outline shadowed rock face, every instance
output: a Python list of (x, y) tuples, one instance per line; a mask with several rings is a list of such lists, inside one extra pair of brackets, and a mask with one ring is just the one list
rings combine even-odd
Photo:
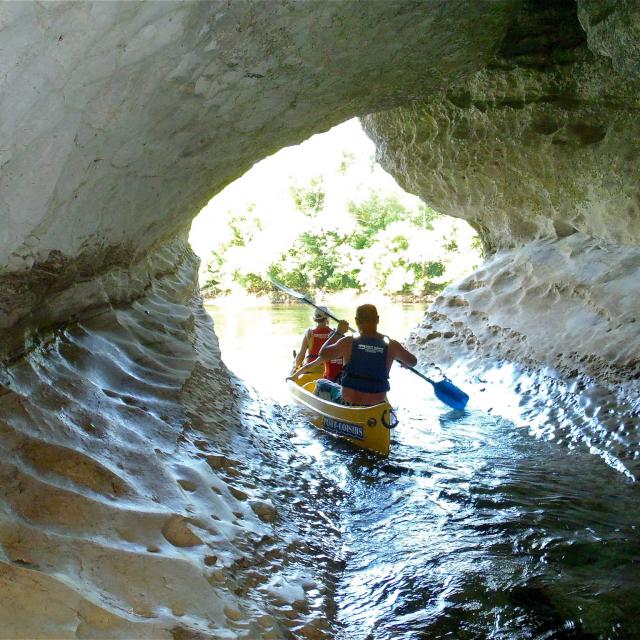
[(497, 364), (516, 363), (515, 379), (532, 377), (541, 393), (522, 398), (520, 411), (531, 425), (534, 415), (546, 414), (549, 395), (560, 410), (548, 419), (548, 429), (574, 433), (569, 439), (586, 440), (628, 467), (637, 468), (640, 401), (640, 347), (638, 287), (640, 280), (640, 156), (638, 57), (638, 10), (629, 3), (578, 2), (578, 13), (574, 2), (526, 2), (507, 31), (494, 59), (477, 74), (413, 104), (363, 118), (365, 128), (377, 145), (379, 162), (405, 187), (442, 212), (466, 219), (477, 229), (490, 256), (481, 270), (440, 295), (411, 340), (425, 359), (452, 364), (458, 361), (485, 373)]
[(578, 15), (580, 22), (586, 33), (589, 47), (593, 52), (611, 60), (612, 67), (622, 75), (631, 80), (640, 80), (640, 8), (637, 3), (630, 0), (619, 2), (615, 0), (577, 0)]
[(553, 367), (559, 380), (584, 387), (612, 421), (637, 419), (638, 217), (638, 62), (637, 11), (631, 2), (478, 0), (355, 2), (253, 2), (7, 3), (0, 5), (0, 357), (0, 473), (3, 479), (0, 556), (5, 604), (0, 615), (1, 632), (10, 637), (285, 637), (334, 637), (330, 590), (340, 565), (335, 529), (300, 506), (331, 490), (318, 478), (293, 471), (296, 454), (266, 412), (222, 366), (214, 332), (199, 299), (196, 261), (185, 240), (189, 222), (209, 198), (262, 157), (353, 116), (381, 112), (364, 120), (385, 166), (408, 188), (442, 211), (471, 220), (494, 255), (481, 271), (445, 292), (412, 339), (423, 360), (472, 363), (511, 361), (536, 370)]
[[(137, 262), (152, 248), (181, 232), (212, 195), (266, 155), (356, 115), (395, 106), (476, 71), (489, 59), (507, 27), (512, 0), (493, 2), (409, 2), (405, 1), (325, 3), (275, 2), (4, 4), (0, 14), (3, 77), (0, 162), (3, 224), (0, 234), (0, 327), (7, 328), (30, 316), (51, 294), (106, 270)], [(81, 296), (77, 303), (67, 296), (66, 313), (89, 302)], [(37, 319), (46, 325), (50, 308)]]
[(413, 105), (364, 118), (367, 131), (377, 143), (379, 161), (410, 191), (419, 195), (439, 211), (468, 220), (479, 232), (488, 251), (516, 247), (540, 238), (560, 238), (578, 232), (615, 243), (637, 244), (640, 239), (640, 141), (638, 118), (640, 83), (614, 71), (609, 60), (591, 54), (572, 3), (528, 3), (509, 30), (494, 60), (485, 70)]

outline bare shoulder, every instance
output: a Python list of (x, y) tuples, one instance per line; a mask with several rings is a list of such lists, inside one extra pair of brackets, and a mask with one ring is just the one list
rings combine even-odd
[(350, 335), (346, 335), (339, 339), (335, 344), (337, 350), (339, 350), (342, 355), (350, 353), (351, 347), (352, 349), (353, 337)]
[(399, 342), (391, 339), (389, 343), (389, 349), (395, 359), (397, 359), (410, 366), (414, 366), (416, 362), (415, 356)]
[(336, 345), (351, 346), (353, 342), (353, 336), (349, 335), (345, 335), (337, 341)]

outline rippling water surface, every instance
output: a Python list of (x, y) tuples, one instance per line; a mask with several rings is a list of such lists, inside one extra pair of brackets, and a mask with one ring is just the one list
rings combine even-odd
[[(398, 406), (401, 423), (394, 433), (391, 454), (387, 461), (358, 451), (307, 426), (293, 408), (283, 412), (295, 433), (295, 444), (343, 490), (340, 520), (346, 566), (337, 595), (337, 615), (345, 639), (476, 638), (515, 639), (640, 638), (640, 507), (638, 486), (586, 451), (570, 451), (537, 438), (508, 421), (473, 408), (473, 396), (469, 411), (451, 411), (434, 399), (429, 385), (404, 370), (393, 371), (391, 402)], [(226, 345), (234, 345), (234, 355), (226, 360), (231, 368), (241, 369), (242, 348), (251, 351), (249, 334), (240, 340), (230, 332), (225, 343), (224, 322), (214, 313), (224, 355)], [(278, 376), (266, 376), (248, 368), (237, 372), (258, 388), (274, 388)], [(299, 327), (293, 327), (289, 339), (297, 347)], [(404, 309), (409, 323), (421, 310)], [(309, 313), (297, 309), (303, 327)], [(274, 342), (282, 352), (284, 332)], [(272, 365), (281, 357), (274, 351)]]

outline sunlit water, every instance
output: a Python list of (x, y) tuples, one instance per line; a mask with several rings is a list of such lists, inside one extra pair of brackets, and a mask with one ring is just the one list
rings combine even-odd
[[(429, 385), (400, 368), (393, 371), (391, 402), (397, 406), (401, 424), (394, 432), (391, 455), (385, 460), (356, 450), (305, 425), (294, 408), (280, 412), (294, 433), (294, 444), (343, 490), (339, 513), (346, 566), (337, 594), (337, 617), (345, 639), (491, 638), (517, 639), (640, 638), (640, 511), (638, 486), (586, 451), (569, 451), (532, 435), (508, 421), (473, 408), (473, 396), (467, 412), (451, 411), (434, 399)], [(232, 315), (223, 308), (211, 308), (226, 364), (247, 382), (279, 402), (287, 402), (284, 376), (311, 313), (305, 307), (252, 308)], [(398, 306), (381, 312), (385, 331), (402, 338), (421, 316), (421, 308)], [(346, 310), (338, 309), (338, 315), (351, 316)]]

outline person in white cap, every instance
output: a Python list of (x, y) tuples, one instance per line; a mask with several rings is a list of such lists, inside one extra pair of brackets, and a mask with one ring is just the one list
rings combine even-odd
[[(314, 310), (312, 318), (316, 325), (315, 327), (310, 327), (305, 331), (299, 351), (296, 357), (294, 369), (301, 373), (300, 368), (304, 365), (304, 372), (308, 372), (314, 369), (319, 368), (322, 363), (318, 358), (319, 351), (332, 333), (329, 323), (328, 309), (325, 307), (319, 307)], [(324, 378), (334, 381), (338, 378), (342, 370), (342, 359), (338, 358), (324, 362)], [(311, 366), (314, 361), (316, 366)]]

